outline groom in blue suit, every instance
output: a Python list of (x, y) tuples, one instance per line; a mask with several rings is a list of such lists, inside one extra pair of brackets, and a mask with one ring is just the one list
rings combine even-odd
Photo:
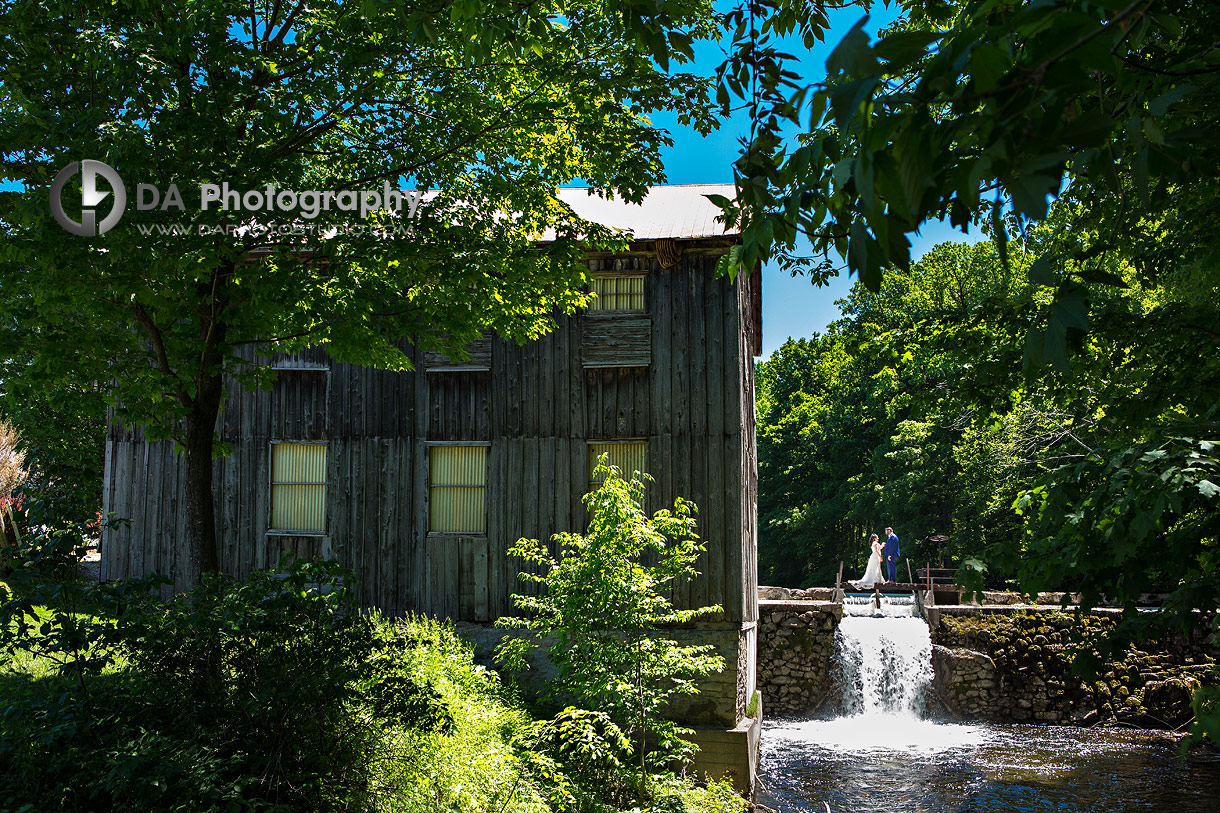
[(884, 561), (888, 582), (896, 582), (897, 570), (897, 562), (899, 555), (899, 542), (898, 538), (891, 527), (886, 527), (885, 532), (887, 536), (883, 547)]

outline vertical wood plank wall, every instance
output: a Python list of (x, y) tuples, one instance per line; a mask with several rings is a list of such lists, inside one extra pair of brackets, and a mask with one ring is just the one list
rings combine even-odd
[[(361, 600), (393, 613), (418, 611), (461, 620), (484, 621), (509, 612), (520, 566), (506, 551), (519, 536), (546, 539), (558, 531), (583, 530), (588, 440), (644, 439), (654, 484), (647, 498), (652, 511), (683, 497), (698, 504), (699, 532), (707, 547), (697, 565), (701, 575), (674, 591), (679, 606), (724, 605), (724, 621), (745, 622), (756, 620), (757, 466), (754, 439), (753, 357), (758, 319), (745, 280), (714, 279), (715, 252), (687, 251), (677, 269), (662, 270), (650, 252), (590, 260), (591, 271), (645, 271), (646, 314), (651, 324), (651, 357), (648, 366), (584, 367), (585, 354), (603, 363), (606, 348), (581, 348), (605, 330), (585, 331), (586, 316), (560, 319), (556, 331), (523, 347), (492, 340), (490, 371), (425, 371), (422, 355), (410, 350), (417, 371), (400, 374), (335, 363), (328, 370), (281, 370), (271, 391), (248, 392), (232, 384), (218, 430), (233, 453), (215, 462), (215, 489), (223, 568), (238, 575), (273, 566), (285, 553), (336, 558), (356, 572)], [(182, 586), (184, 502), (182, 462), (167, 442), (147, 442), (142, 431), (111, 423), (106, 444), (105, 510), (129, 521), (104, 533), (101, 577), (111, 579), (158, 571)], [(427, 534), (427, 441), (488, 441), (486, 536)], [(269, 442), (273, 440), (327, 440), (327, 534), (269, 536)]]

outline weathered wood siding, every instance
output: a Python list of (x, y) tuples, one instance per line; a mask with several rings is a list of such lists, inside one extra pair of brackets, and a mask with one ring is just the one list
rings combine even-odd
[[(495, 340), (476, 346), (471, 361), (455, 364), (411, 351), (418, 370), (404, 375), (335, 363), (327, 369), (280, 369), (270, 392), (230, 388), (218, 431), (233, 453), (215, 463), (215, 489), (223, 568), (240, 575), (275, 565), (282, 554), (335, 557), (357, 573), (361, 600), (395, 613), (414, 610), (473, 622), (509, 613), (520, 566), (506, 551), (519, 536), (548, 539), (554, 532), (583, 529), (589, 440), (636, 439), (646, 442), (648, 467), (655, 480), (648, 497), (650, 511), (670, 504), (679, 495), (699, 505), (699, 533), (707, 545), (696, 580), (676, 587), (680, 606), (723, 605), (725, 621), (756, 620), (756, 472), (752, 357), (757, 343), (757, 319), (745, 277), (734, 284), (713, 275), (717, 252), (686, 251), (678, 268), (663, 271), (648, 252), (590, 261), (591, 270), (645, 271), (646, 312), (561, 318), (554, 332), (523, 347)], [(105, 508), (131, 521), (105, 533), (102, 578), (118, 578), (157, 570), (181, 581), (184, 513), (182, 463), (166, 442), (146, 443), (141, 432), (112, 423), (106, 446)], [(327, 533), (314, 535), (268, 535), (271, 440), (327, 440)], [(485, 535), (428, 534), (428, 441), (488, 442)]]

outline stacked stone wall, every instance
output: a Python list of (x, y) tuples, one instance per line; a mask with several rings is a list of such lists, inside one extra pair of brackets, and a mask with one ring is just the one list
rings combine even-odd
[(769, 716), (813, 712), (826, 697), (831, 687), (830, 668), (834, 650), (834, 637), (842, 612), (841, 605), (823, 601), (789, 600), (765, 600), (760, 600), (758, 647), (758, 688), (761, 693), (763, 706)]
[[(1113, 617), (1093, 614), (1077, 622), (1072, 616), (1055, 610), (1011, 613), (956, 616), (942, 615), (932, 630), (934, 679), (932, 693), (954, 716), (977, 719), (1087, 725), (1099, 722), (1125, 722), (1143, 726), (1176, 728), (1191, 719), (1191, 696), (1196, 686), (1217, 683), (1217, 649), (1203, 632), (1132, 646), (1117, 654), (1106, 656), (1100, 645), (1103, 635), (1115, 625)], [(1072, 658), (1080, 650), (1100, 664), (1096, 678), (1086, 679), (1072, 671)]]

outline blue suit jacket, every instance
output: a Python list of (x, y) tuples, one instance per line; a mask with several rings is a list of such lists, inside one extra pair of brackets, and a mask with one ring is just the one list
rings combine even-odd
[(887, 559), (891, 556), (896, 557), (900, 556), (899, 547), (899, 542), (898, 537), (894, 534), (890, 534), (887, 538), (884, 545), (884, 554)]

